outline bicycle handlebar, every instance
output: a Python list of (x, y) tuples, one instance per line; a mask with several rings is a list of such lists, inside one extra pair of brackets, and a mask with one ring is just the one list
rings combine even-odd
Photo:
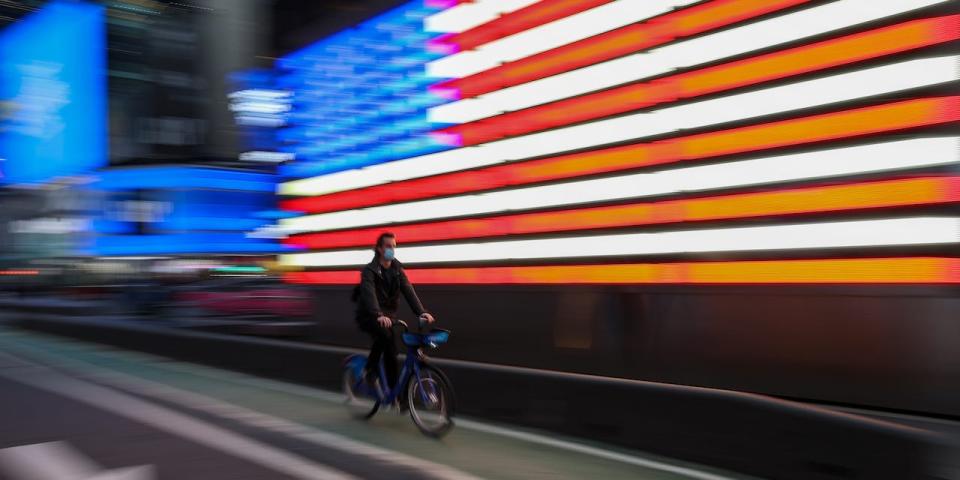
[[(398, 320), (394, 320), (394, 325), (402, 325), (405, 329), (409, 331), (409, 325), (405, 321), (397, 319)], [(418, 325), (420, 329), (422, 329), (424, 325), (424, 323), (422, 319), (418, 319)]]

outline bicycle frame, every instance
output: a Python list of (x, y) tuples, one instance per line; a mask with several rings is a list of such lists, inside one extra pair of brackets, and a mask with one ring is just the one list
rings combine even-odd
[(381, 388), (375, 390), (378, 400), (383, 404), (391, 404), (397, 400), (403, 391), (403, 388), (413, 375), (419, 383), (421, 380), (421, 374), (422, 354), (420, 346), (414, 347), (408, 345), (408, 349), (404, 363), (399, 373), (396, 385), (391, 388), (387, 386), (388, 383), (382, 356), (379, 366), (379, 375)]

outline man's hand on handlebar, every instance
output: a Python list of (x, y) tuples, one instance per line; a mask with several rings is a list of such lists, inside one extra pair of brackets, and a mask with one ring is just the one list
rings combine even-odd
[[(392, 327), (394, 323), (407, 327), (405, 322), (398, 320), (395, 322), (390, 317), (380, 315), (377, 319), (378, 324), (384, 329), (388, 329)], [(431, 324), (435, 322), (434, 318), (431, 314), (427, 313), (423, 313), (419, 318), (421, 324)]]

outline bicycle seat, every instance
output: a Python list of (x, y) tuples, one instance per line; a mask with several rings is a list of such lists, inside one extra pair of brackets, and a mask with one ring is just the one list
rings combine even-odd
[(404, 343), (409, 346), (425, 346), (423, 345), (434, 347), (447, 342), (449, 340), (450, 330), (434, 329), (425, 334), (406, 332), (402, 335)]

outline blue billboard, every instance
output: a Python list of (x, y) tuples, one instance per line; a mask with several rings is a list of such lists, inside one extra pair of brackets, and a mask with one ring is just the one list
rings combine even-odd
[(105, 31), (103, 7), (88, 3), (60, 0), (49, 3), (41, 10), (12, 25), (0, 34), (0, 160), (0, 184), (13, 184), (43, 182), (55, 177), (80, 174), (94, 170), (106, 162), (107, 121), (106, 98)]
[(277, 253), (289, 250), (270, 237), (263, 237), (250, 233), (272, 223), (268, 214), (276, 210), (275, 176), (271, 174), (191, 166), (155, 166), (102, 170), (96, 173), (94, 181), (86, 186), (101, 200), (92, 224), (96, 235), (87, 253), (99, 256), (205, 254), (262, 254)]

